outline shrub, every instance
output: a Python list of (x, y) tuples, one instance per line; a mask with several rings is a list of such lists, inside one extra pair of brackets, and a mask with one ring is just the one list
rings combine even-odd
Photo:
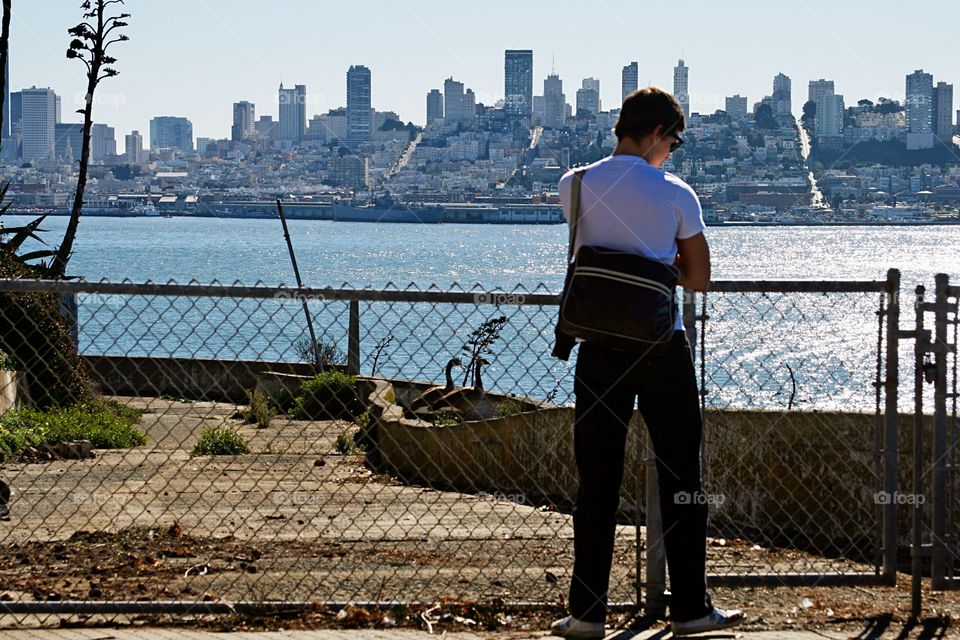
[(357, 453), (359, 448), (356, 442), (356, 437), (345, 430), (338, 435), (336, 443), (336, 448), (339, 454), (348, 455)]
[(276, 416), (276, 411), (270, 404), (268, 397), (264, 394), (255, 390), (246, 392), (249, 400), (249, 407), (241, 412), (242, 417), (247, 423), (256, 423), (258, 428), (268, 428), (271, 424), (272, 419)]
[(192, 452), (191, 456), (214, 455), (238, 455), (248, 453), (249, 447), (243, 436), (229, 427), (208, 427), (202, 431), (199, 439)]
[(14, 357), (0, 350), (0, 370), (15, 371), (20, 368)]
[(505, 417), (518, 415), (524, 413), (526, 410), (523, 404), (519, 401), (511, 399), (507, 399), (497, 404), (497, 408), (500, 416), (504, 416)]
[(363, 411), (356, 389), (356, 377), (337, 371), (326, 371), (301, 384), (300, 393), (296, 396), (292, 416), (299, 418), (326, 420), (342, 419), (351, 420)]
[(32, 409), (22, 409), (10, 412), (0, 417), (0, 461), (8, 458), (28, 446), (34, 446), (44, 443), (54, 444), (72, 440), (89, 440), (94, 448), (106, 449), (129, 448), (146, 443), (146, 436), (134, 426), (141, 413), (114, 401), (93, 400), (73, 407), (40, 411)]
[(327, 343), (322, 340), (317, 340), (317, 350), (314, 351), (312, 343), (308, 338), (303, 338), (295, 343), (294, 348), (300, 358), (305, 362), (313, 364), (316, 370), (323, 370), (336, 365), (342, 365), (346, 363), (346, 359), (342, 351), (333, 343)]
[[(70, 325), (61, 313), (62, 300), (58, 294), (47, 292), (1, 292), (0, 297), (0, 316), (4, 321), (0, 325), (0, 349), (13, 358), (23, 372), (30, 396), (39, 408), (68, 407), (93, 398), (88, 373), (73, 344)], [(26, 264), (5, 247), (0, 253), (0, 278), (42, 278), (45, 273), (41, 268)]]

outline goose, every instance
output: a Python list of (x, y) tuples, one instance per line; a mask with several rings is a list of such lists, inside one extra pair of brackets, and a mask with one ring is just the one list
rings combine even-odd
[(425, 391), (411, 403), (411, 410), (415, 411), (418, 409), (426, 407), (432, 408), (444, 395), (454, 390), (454, 382), (452, 376), (452, 369), (456, 366), (462, 366), (462, 362), (457, 356), (449, 360), (445, 368), (445, 386), (435, 386), (431, 387)]
[(481, 368), (491, 363), (483, 358), (479, 358), (476, 363), (474, 373), (474, 386), (460, 388), (443, 395), (437, 403), (436, 407), (451, 407), (460, 411), (469, 419), (485, 419), (496, 414), (495, 407), (486, 397), (481, 375)]

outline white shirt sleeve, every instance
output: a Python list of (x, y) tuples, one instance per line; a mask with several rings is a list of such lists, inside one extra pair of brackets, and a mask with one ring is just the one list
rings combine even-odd
[(690, 238), (704, 232), (706, 228), (700, 203), (694, 191), (688, 185), (683, 186), (674, 202), (674, 208), (678, 218), (678, 227), (677, 238), (682, 240)]
[(571, 200), (572, 184), (574, 173), (571, 171), (566, 174), (561, 178), (558, 189), (560, 198), (562, 203), (563, 213), (566, 220), (569, 223), (571, 207), (570, 200)]

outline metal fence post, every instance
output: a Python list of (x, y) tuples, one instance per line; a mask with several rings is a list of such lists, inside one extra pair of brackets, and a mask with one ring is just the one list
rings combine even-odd
[[(924, 329), (925, 299), (926, 288), (920, 284), (916, 289), (914, 358), (915, 362), (913, 443), (913, 492), (915, 497), (923, 494), (924, 461), (923, 448), (923, 430), (924, 422), (923, 409), (924, 375), (923, 367), (925, 354), (927, 350), (928, 332)], [(922, 589), (923, 546), (922, 542), (923, 512), (923, 503), (915, 498), (912, 511), (911, 540), (911, 604), (913, 618), (919, 618), (922, 608)]]
[(348, 351), (347, 367), (350, 375), (360, 375), (360, 324), (359, 301), (353, 298), (349, 303)]
[(891, 585), (896, 584), (897, 540), (897, 502), (895, 498), (898, 486), (899, 417), (898, 412), (899, 385), (900, 299), (901, 275), (899, 270), (890, 269), (887, 276), (887, 303), (885, 405), (885, 429), (883, 450), (884, 462), (883, 484), (886, 495), (890, 497), (883, 509), (883, 538), (882, 542), (883, 554), (883, 575)]
[(73, 293), (58, 293), (59, 303), (59, 312), (67, 324), (73, 344), (75, 350), (79, 351), (79, 324), (78, 303), (77, 294)]
[(933, 476), (933, 485), (931, 506), (933, 539), (931, 563), (931, 585), (933, 589), (943, 589), (946, 582), (946, 514), (948, 506), (946, 502), (947, 461), (946, 386), (947, 356), (947, 317), (949, 280), (947, 274), (937, 274), (935, 278), (935, 321), (933, 345), (935, 370), (934, 393)]

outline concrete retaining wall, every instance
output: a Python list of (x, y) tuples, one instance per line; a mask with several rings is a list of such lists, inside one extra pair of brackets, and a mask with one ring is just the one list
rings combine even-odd
[[(711, 502), (711, 523), (715, 530), (731, 537), (763, 536), (775, 540), (846, 546), (857, 543), (869, 549), (878, 515), (874, 470), (874, 415), (867, 414), (755, 411), (712, 411), (707, 414), (705, 488)], [(492, 492), (521, 497), (533, 505), (544, 499), (570, 507), (575, 501), (577, 481), (573, 452), (573, 409), (556, 408), (483, 422), (436, 427), (408, 420), (383, 421), (378, 427), (379, 447), (383, 467), (409, 481), (470, 492)], [(644, 434), (642, 421), (636, 411), (629, 429), (624, 482), (621, 488), (621, 516), (630, 521), (638, 504), (643, 519), (645, 487), (643, 467), (637, 464), (637, 433)], [(900, 456), (901, 493), (909, 492), (910, 462), (903, 452)], [(898, 521), (902, 544), (909, 543), (909, 512), (903, 507)], [(901, 451), (907, 453), (912, 416), (903, 416)]]
[(156, 396), (164, 395), (195, 400), (247, 403), (246, 391), (256, 388), (258, 375), (266, 371), (302, 375), (313, 375), (312, 365), (304, 363), (282, 363), (165, 358), (96, 356), (83, 356), (94, 380), (100, 385), (104, 393), (123, 395)]

